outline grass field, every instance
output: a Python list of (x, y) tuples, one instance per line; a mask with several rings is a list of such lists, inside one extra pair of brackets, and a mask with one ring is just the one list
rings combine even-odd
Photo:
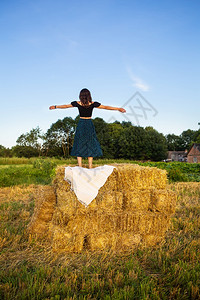
[[(46, 240), (40, 241), (30, 239), (26, 233), (26, 229), (34, 209), (33, 193), (37, 186), (33, 185), (6, 187), (0, 189), (0, 299), (200, 299), (200, 206), (199, 202), (200, 196), (200, 183), (191, 183), (176, 183), (170, 184), (170, 188), (177, 191), (178, 195), (177, 208), (164, 242), (156, 247), (152, 248), (138, 248), (131, 252), (122, 253), (104, 252), (94, 253), (86, 252), (79, 254), (59, 254), (52, 253), (51, 248)], [(38, 165), (35, 169), (43, 174), (47, 174), (46, 178), (50, 177), (54, 166), (46, 167)], [(28, 168), (34, 170), (34, 166), (30, 164)]]
[[(29, 159), (25, 158), (0, 158), (0, 187), (5, 187), (17, 185), (42, 184), (50, 184), (55, 170), (56, 165), (77, 165), (77, 159), (60, 159), (52, 158), (54, 159), (44, 158), (33, 158)], [(121, 159), (117, 160), (113, 159), (93, 159), (93, 166), (103, 165), (111, 163), (128, 163), (137, 164), (164, 169), (167, 171), (169, 180), (171, 182), (200, 182), (200, 164), (193, 164), (174, 162), (170, 163), (160, 162), (146, 162), (126, 160)], [(88, 167), (88, 163), (87, 159), (83, 159), (83, 167)]]

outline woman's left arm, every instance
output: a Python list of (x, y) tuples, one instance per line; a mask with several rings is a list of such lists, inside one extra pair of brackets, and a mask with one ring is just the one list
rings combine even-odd
[(110, 106), (101, 105), (96, 108), (102, 109), (113, 110), (117, 110), (123, 113), (124, 113), (127, 111), (123, 108), (114, 107)]
[(50, 110), (60, 108), (58, 109), (63, 109), (73, 107), (71, 104), (66, 104), (68, 105), (54, 105), (49, 107)]

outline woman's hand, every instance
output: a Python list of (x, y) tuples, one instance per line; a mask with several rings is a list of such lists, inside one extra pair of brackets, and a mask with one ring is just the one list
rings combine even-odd
[(127, 111), (123, 108), (119, 108), (119, 111), (123, 113), (125, 113)]
[(50, 110), (55, 109), (56, 109), (56, 106), (54, 105), (49, 107)]

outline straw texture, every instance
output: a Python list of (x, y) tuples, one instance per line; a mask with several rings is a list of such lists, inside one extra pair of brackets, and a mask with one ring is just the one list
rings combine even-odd
[(39, 186), (34, 195), (35, 201), (35, 206), (34, 213), (27, 229), (28, 234), (29, 232), (30, 240), (33, 234), (34, 235), (40, 237), (41, 237), (47, 233), (49, 228), (49, 223), (52, 219), (55, 207), (56, 201), (56, 197), (55, 192), (53, 187), (47, 186)]
[(68, 252), (80, 252), (86, 249), (93, 251), (106, 249), (119, 250), (124, 250), (131, 249), (138, 245), (154, 245), (162, 240), (169, 226), (171, 215), (175, 212), (176, 198), (176, 193), (167, 188), (167, 180), (166, 171), (155, 168), (146, 167), (130, 164), (111, 164), (116, 167), (108, 178), (104, 186), (100, 188), (97, 196), (87, 208), (78, 201), (74, 192), (70, 190), (70, 184), (64, 180), (64, 165), (57, 168), (56, 175), (53, 186), (43, 190), (42, 194), (38, 195), (39, 199), (35, 211), (33, 219), (29, 227), (30, 232), (35, 233), (42, 230), (46, 232), (48, 227), (48, 234), (51, 239), (53, 250), (57, 252), (63, 251)]

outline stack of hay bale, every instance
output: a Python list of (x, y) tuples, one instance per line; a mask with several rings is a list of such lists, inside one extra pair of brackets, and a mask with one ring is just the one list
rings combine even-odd
[(98, 194), (87, 208), (79, 202), (75, 194), (71, 189), (71, 184), (64, 180), (65, 166), (57, 167), (56, 177), (53, 184), (56, 198), (56, 203), (53, 214), (52, 219), (48, 224), (48, 229), (54, 251), (81, 252), (84, 248), (92, 251), (105, 249), (122, 250), (130, 249), (139, 244), (148, 245), (153, 245), (162, 240), (169, 226), (171, 215), (175, 212), (176, 193), (166, 188), (167, 178), (166, 171), (155, 168), (145, 167), (132, 164), (111, 164), (116, 167), (103, 186), (99, 190)]

